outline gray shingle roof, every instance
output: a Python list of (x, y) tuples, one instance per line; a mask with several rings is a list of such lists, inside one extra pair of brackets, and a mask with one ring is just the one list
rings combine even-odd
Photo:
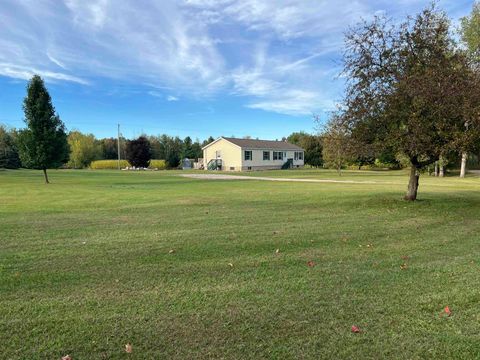
[(301, 147), (287, 142), (281, 141), (264, 140), (248, 139), (242, 139), (227, 137), (223, 137), (224, 139), (241, 147), (241, 148), (256, 149), (266, 149), (285, 150), (304, 151)]

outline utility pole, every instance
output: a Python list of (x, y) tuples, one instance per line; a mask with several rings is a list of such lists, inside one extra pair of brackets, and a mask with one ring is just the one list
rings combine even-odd
[(120, 170), (120, 155), (121, 157), (120, 148), (120, 124), (118, 124), (117, 133), (117, 145), (118, 161), (118, 170)]

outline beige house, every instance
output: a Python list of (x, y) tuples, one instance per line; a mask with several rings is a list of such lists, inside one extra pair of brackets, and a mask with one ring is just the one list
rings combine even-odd
[(259, 170), (289, 168), (295, 168), (304, 166), (304, 150), (299, 146), (282, 141), (259, 140), (249, 139), (241, 139), (225, 137), (221, 137), (213, 142), (203, 147), (203, 152), (204, 168), (210, 170), (238, 171), (247, 170)]

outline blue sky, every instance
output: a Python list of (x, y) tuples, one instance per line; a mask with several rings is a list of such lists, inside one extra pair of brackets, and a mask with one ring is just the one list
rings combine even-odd
[[(103, 137), (116, 135), (116, 124), (120, 122), (123, 135), (130, 138), (143, 134), (166, 134), (204, 139), (209, 136), (249, 136), (270, 139), (280, 138), (294, 131), (316, 131), (312, 113), (320, 114), (324, 120), (342, 97), (343, 83), (339, 75), (343, 35), (348, 26), (382, 12), (394, 18), (416, 13), (430, 1), (402, 0), (347, 1), (309, 0), (162, 0), (1, 0), (0, 8), (0, 122), (13, 127), (23, 127), (22, 101), (25, 94), (26, 80), (36, 73), (44, 77), (58, 112), (69, 130), (76, 129)], [(471, 10), (473, 0), (443, 0), (438, 3), (455, 22)]]

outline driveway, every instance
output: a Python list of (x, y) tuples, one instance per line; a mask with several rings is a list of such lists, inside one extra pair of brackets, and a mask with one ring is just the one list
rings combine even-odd
[[(319, 179), (308, 179), (286, 178), (259, 177), (255, 176), (229, 175), (221, 174), (181, 174), (180, 176), (188, 178), (200, 179), (215, 180), (257, 180), (266, 181), (289, 182), (319, 183), (334, 183), (357, 184), (379, 184), (378, 182), (372, 181), (365, 181), (343, 180)], [(380, 183), (385, 185), (385, 182)]]

